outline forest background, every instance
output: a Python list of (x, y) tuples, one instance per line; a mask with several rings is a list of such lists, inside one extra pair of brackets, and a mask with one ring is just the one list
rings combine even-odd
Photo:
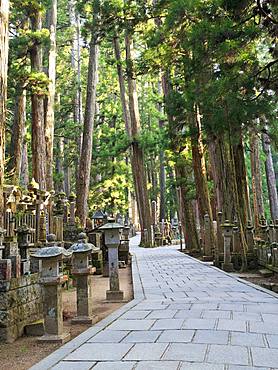
[(0, 158), (0, 212), (3, 207), (3, 184), (14, 184), (26, 189), (32, 177), (42, 190), (76, 194), (76, 213), (81, 224), (99, 208), (109, 213), (126, 215), (136, 222), (136, 208), (145, 246), (150, 243), (152, 219), (151, 204), (156, 201), (160, 220), (173, 219), (177, 213), (182, 225), (188, 247), (200, 250), (199, 230), (203, 227), (205, 214), (211, 224), (222, 213), (222, 220), (237, 220), (240, 228), (242, 249), (246, 250), (245, 229), (249, 220), (258, 226), (262, 217), (274, 220), (278, 219), (277, 181), (278, 177), (277, 132), (277, 102), (275, 94), (277, 90), (277, 1), (251, 0), (90, 0), (1, 0), (0, 51), (1, 102), (0, 107), (0, 142), (2, 150)]

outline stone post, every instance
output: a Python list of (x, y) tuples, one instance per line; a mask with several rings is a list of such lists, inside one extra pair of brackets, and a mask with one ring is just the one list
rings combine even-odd
[(157, 205), (155, 200), (154, 199), (151, 203), (152, 219), (152, 224), (155, 226), (157, 223)]
[(248, 247), (248, 253), (254, 253), (254, 245), (255, 247), (254, 238), (254, 227), (252, 225), (251, 221), (248, 221), (248, 223), (246, 229), (246, 239)]
[(222, 218), (222, 212), (218, 212), (217, 215), (217, 234), (218, 252), (219, 256), (224, 254), (224, 242), (221, 225), (223, 221)]
[(273, 222), (271, 221), (269, 225), (269, 239), (270, 243), (274, 243), (275, 241), (275, 227)]
[(123, 291), (121, 291), (119, 286), (118, 257), (118, 248), (120, 244), (120, 230), (124, 227), (117, 223), (107, 223), (98, 229), (104, 231), (105, 239), (105, 243), (108, 248), (109, 273), (109, 281), (110, 289), (106, 291), (106, 296), (107, 300), (118, 301), (123, 301)]
[(224, 243), (224, 262), (222, 265), (222, 269), (227, 272), (231, 272), (235, 269), (233, 269), (233, 265), (231, 261), (231, 242), (233, 233), (233, 229), (234, 225), (232, 224), (227, 220), (226, 220), (224, 224), (221, 225), (223, 231)]
[(38, 339), (41, 341), (63, 343), (70, 339), (70, 333), (64, 333), (63, 326), (63, 316), (62, 293), (62, 284), (64, 281), (63, 271), (62, 266), (63, 268), (62, 262), (65, 257), (69, 257), (71, 254), (62, 247), (54, 246), (46, 247), (37, 250), (33, 257), (37, 258), (42, 261), (41, 275), (40, 282), (42, 284), (44, 293), (44, 316), (45, 334)]
[(74, 194), (72, 193), (69, 197), (70, 207), (69, 205), (70, 212), (69, 221), (70, 225), (75, 225), (75, 207), (76, 205), (75, 200), (76, 198)]
[(259, 228), (260, 238), (266, 242), (267, 242), (269, 238), (268, 237), (268, 226), (266, 221), (264, 217), (262, 217), (260, 221)]
[(276, 219), (274, 224), (275, 234), (275, 242), (278, 243), (278, 219)]
[(212, 248), (211, 233), (213, 230), (211, 232), (210, 226), (210, 219), (208, 214), (205, 214), (204, 217), (204, 253), (203, 260), (206, 261), (212, 261), (213, 258), (212, 253)]
[(77, 317), (72, 320), (72, 323), (77, 324), (81, 323), (86, 324), (93, 324), (92, 301), (92, 276), (96, 269), (92, 267), (92, 261), (91, 256), (94, 245), (86, 242), (86, 233), (80, 233), (78, 237), (78, 242), (72, 245), (69, 250), (72, 254), (72, 273), (76, 280), (77, 286)]
[(5, 248), (4, 244), (3, 246), (4, 239), (6, 232), (6, 230), (1, 227), (0, 228), (0, 261), (3, 257), (3, 252)]
[(42, 211), (40, 212), (39, 225), (39, 241), (43, 244), (47, 243), (46, 242), (46, 216), (44, 211)]
[[(241, 244), (240, 235), (239, 226), (236, 225), (236, 226), (233, 227), (233, 252), (236, 253), (241, 253)], [(237, 224), (237, 222), (235, 223)]]

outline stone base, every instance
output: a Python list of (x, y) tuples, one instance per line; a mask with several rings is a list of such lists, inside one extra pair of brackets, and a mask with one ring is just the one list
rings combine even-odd
[(228, 272), (233, 272), (234, 270), (233, 264), (231, 263), (222, 263), (221, 267), (223, 271)]
[(123, 291), (113, 291), (107, 290), (106, 293), (106, 299), (109, 301), (115, 301), (115, 302), (119, 301), (123, 301), (124, 294)]
[(210, 256), (207, 255), (203, 256), (203, 261), (205, 262), (209, 262), (213, 261), (213, 256)]
[(45, 333), (43, 320), (39, 320), (36, 322), (32, 323), (25, 326), (24, 331), (27, 336), (41, 336)]
[(70, 333), (64, 333), (60, 335), (56, 335), (46, 334), (41, 337), (38, 338), (39, 343), (40, 342), (51, 343), (56, 343), (63, 344), (70, 340)]
[(71, 321), (72, 324), (86, 324), (91, 325), (97, 322), (97, 316), (89, 317), (91, 316), (80, 316), (73, 318)]

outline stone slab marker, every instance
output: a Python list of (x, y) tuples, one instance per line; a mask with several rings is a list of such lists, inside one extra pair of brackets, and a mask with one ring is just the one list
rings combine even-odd
[(72, 254), (64, 249), (64, 248), (56, 246), (51, 246), (49, 247), (45, 247), (36, 251), (33, 256), (42, 261), (41, 275), (40, 282), (42, 284), (44, 293), (44, 314), (45, 334), (39, 338), (40, 341), (64, 343), (70, 339), (70, 334), (63, 331), (63, 316), (62, 293), (62, 283), (64, 282), (64, 278), (62, 268), (62, 262), (65, 257), (68, 257)]
[(233, 234), (233, 229), (234, 225), (232, 224), (227, 220), (226, 220), (224, 224), (221, 225), (223, 231), (224, 241), (224, 262), (222, 265), (222, 269), (227, 272), (231, 272), (234, 271), (233, 265), (231, 261), (231, 242)]
[(119, 301), (123, 300), (123, 291), (120, 290), (119, 283), (118, 252), (118, 248), (120, 244), (120, 230), (123, 229), (123, 226), (117, 223), (110, 223), (110, 222), (102, 226), (98, 229), (104, 231), (105, 243), (108, 249), (109, 274), (109, 281), (110, 289), (106, 291), (106, 299), (110, 301)]
[(204, 218), (204, 255), (203, 257), (204, 261), (211, 261), (213, 258), (212, 254), (212, 250), (213, 246), (212, 247), (211, 233), (213, 230), (211, 232), (210, 228), (211, 228), (209, 215), (205, 213)]
[(78, 237), (78, 242), (74, 244), (70, 247), (69, 252), (72, 252), (72, 273), (76, 279), (77, 285), (77, 317), (72, 320), (72, 323), (76, 324), (80, 323), (91, 324), (94, 322), (92, 310), (93, 310), (92, 299), (92, 276), (96, 269), (92, 267), (92, 252), (94, 248), (94, 245), (86, 242), (86, 233), (80, 233)]

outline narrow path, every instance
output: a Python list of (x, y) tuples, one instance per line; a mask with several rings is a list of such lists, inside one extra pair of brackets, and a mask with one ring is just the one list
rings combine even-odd
[(182, 254), (171, 248), (142, 249), (137, 247), (138, 237), (132, 239), (132, 252), (136, 257), (133, 267), (135, 290), (135, 299), (116, 314), (112, 315), (99, 325), (94, 326), (82, 335), (64, 346), (31, 369), (76, 370), (130, 370), (134, 369), (139, 370), (185, 370), (190, 369), (203, 370), (278, 369), (278, 296), (244, 283), (214, 268)]

